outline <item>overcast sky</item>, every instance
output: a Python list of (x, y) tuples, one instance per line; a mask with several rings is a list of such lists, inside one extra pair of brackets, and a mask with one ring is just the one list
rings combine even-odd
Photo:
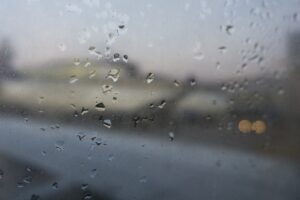
[[(63, 58), (72, 59), (76, 57), (84, 60), (88, 57), (92, 58), (88, 51), (89, 46), (94, 46), (103, 54), (107, 45), (111, 46), (113, 53), (128, 54), (130, 61), (138, 64), (144, 72), (150, 71), (167, 74), (177, 77), (187, 76), (192, 74), (200, 78), (212, 80), (234, 76), (244, 63), (248, 65), (241, 71), (246, 76), (262, 73), (261, 68), (271, 71), (284, 65), (283, 59), (286, 55), (286, 42), (288, 34), (300, 28), (300, 0), (274, 0), (270, 1), (252, 0), (235, 0), (225, 1), (219, 0), (211, 1), (189, 0), (185, 1), (181, 0), (115, 0), (111, 1), (89, 0), (1, 0), (0, 7), (0, 38), (10, 38), (16, 52), (16, 63), (19, 68), (30, 65), (40, 65), (44, 62)], [(113, 33), (116, 37), (108, 40), (108, 33)], [(125, 25), (117, 34), (118, 25)], [(260, 64), (257, 62), (262, 58)]]

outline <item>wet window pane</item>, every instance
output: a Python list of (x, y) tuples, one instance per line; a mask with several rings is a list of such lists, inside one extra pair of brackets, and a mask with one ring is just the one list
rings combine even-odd
[(287, 199), (300, 200), (299, 162), (300, 148), (299, 122), (300, 116), (300, 96), (298, 90), (300, 74), (300, 2), (296, 0), (225, 0), (215, 1), (201, 0), (173, 1), (143, 0), (138, 1), (120, 0), (66, 0), (54, 1), (32, 0), (1, 0), (0, 8), (0, 199), (18, 200), (23, 199), (35, 200), (66, 199), (108, 199), (112, 200), (125, 199), (226, 199)]

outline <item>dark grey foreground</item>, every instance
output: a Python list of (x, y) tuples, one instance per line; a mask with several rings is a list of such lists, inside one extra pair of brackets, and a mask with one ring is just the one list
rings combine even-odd
[(230, 200), (265, 199), (280, 200), (300, 200), (300, 166), (288, 160), (280, 160), (252, 153), (239, 151), (222, 147), (197, 144), (182, 143), (178, 140), (171, 141), (166, 138), (157, 139), (143, 136), (139, 136), (128, 133), (116, 134), (102, 129), (97, 132), (81, 130), (69, 127), (51, 128), (51, 124), (30, 122), (12, 117), (0, 117), (0, 169), (4, 172), (0, 182), (0, 199), (18, 200), (37, 199), (110, 199), (122, 200), (140, 199), (204, 200), (215, 199)]

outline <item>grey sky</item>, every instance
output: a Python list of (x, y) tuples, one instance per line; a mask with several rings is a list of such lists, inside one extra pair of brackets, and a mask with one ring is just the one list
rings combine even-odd
[[(300, 5), (299, 0), (283, 0), (271, 1), (251, 0), (209, 1), (189, 0), (185, 1), (177, 0), (162, 1), (158, 0), (115, 0), (111, 1), (93, 0), (58, 0), (54, 1), (44, 0), (1, 0), (0, 7), (1, 19), (0, 37), (7, 37), (11, 39), (17, 53), (16, 62), (19, 68), (30, 65), (38, 65), (46, 61), (62, 58), (72, 58), (77, 57), (84, 59), (91, 56), (87, 50), (90, 46), (95, 46), (99, 51), (104, 52), (108, 33), (114, 31), (118, 25), (125, 24), (125, 28), (115, 40), (111, 41), (112, 53), (116, 52), (128, 55), (130, 59), (139, 65), (143, 71), (153, 71), (180, 77), (192, 74), (204, 79), (219, 79), (234, 76), (236, 72), (245, 61), (245, 57), (249, 58), (258, 55), (264, 57), (264, 61), (259, 65), (255, 62), (249, 62), (247, 68), (242, 72), (246, 75), (261, 73), (261, 67), (271, 71), (284, 63), (286, 38), (288, 33), (299, 28), (299, 18), (295, 13), (299, 15)], [(253, 48), (256, 42), (260, 45), (255, 49)], [(227, 25), (234, 26), (226, 31)], [(224, 46), (226, 50), (219, 50)], [(216, 67), (218, 62), (221, 67)]]

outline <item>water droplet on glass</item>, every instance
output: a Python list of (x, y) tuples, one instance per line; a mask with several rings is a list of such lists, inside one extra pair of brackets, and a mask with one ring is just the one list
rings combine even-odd
[(125, 27), (125, 25), (119, 25), (118, 28), (120, 29), (124, 29)]
[(146, 83), (151, 84), (149, 83), (153, 82), (154, 78), (155, 77), (153, 73), (148, 73), (147, 77), (146, 78)]
[(81, 186), (81, 190), (86, 190), (88, 188), (88, 184), (82, 184)]
[(93, 70), (89, 72), (89, 79), (92, 79), (96, 74), (96, 70)]
[(109, 128), (113, 127), (112, 126), (112, 123), (110, 119), (104, 119), (103, 122), (104, 127)]
[(193, 86), (197, 85), (196, 84), (196, 80), (195, 79), (191, 79), (190, 81), (190, 85)]
[(107, 75), (106, 77), (107, 79), (111, 79), (113, 82), (117, 82), (120, 76), (120, 70), (118, 69), (111, 69)]
[(79, 66), (80, 64), (80, 59), (78, 58), (74, 58), (74, 61), (73, 62), (75, 66)]
[(83, 133), (81, 132), (80, 132), (77, 134), (78, 139), (81, 141), (87, 136)]
[(115, 95), (112, 99), (112, 101), (114, 104), (118, 102), (117, 96), (116, 98)]
[(101, 102), (95, 105), (96, 110), (101, 111), (105, 111), (106, 108), (105, 107), (104, 103)]
[(90, 176), (91, 178), (95, 178), (97, 174), (97, 169), (92, 169), (91, 172)]
[(90, 194), (85, 194), (83, 200), (89, 200), (93, 198), (94, 197)]
[(23, 180), (24, 183), (29, 184), (32, 182), (33, 177), (28, 175), (29, 176), (26, 176)]
[(112, 85), (108, 85), (104, 84), (103, 86), (102, 84), (102, 90), (103, 94), (106, 94), (111, 92), (113, 88), (113, 86)]
[(85, 69), (86, 68), (90, 66), (91, 66), (91, 62), (87, 60), (85, 64), (84, 65)]
[(123, 55), (123, 60), (126, 64), (128, 61), (128, 55)]
[(4, 173), (4, 171), (0, 169), (0, 180), (3, 179)]
[(116, 62), (120, 60), (120, 54), (119, 53), (115, 53), (113, 56), (113, 62)]
[(225, 46), (221, 46), (217, 49), (219, 49), (221, 53), (226, 53), (227, 49)]
[(55, 148), (59, 151), (63, 151), (64, 149), (64, 141), (57, 141), (55, 144)]
[(89, 53), (91, 54), (95, 54), (96, 48), (95, 46), (90, 46), (88, 49)]
[(169, 132), (169, 134), (168, 135), (170, 140), (173, 141), (175, 136), (173, 132)]
[(159, 103), (158, 108), (163, 109), (166, 104), (166, 101), (164, 100), (162, 100), (160, 104)]
[(201, 52), (196, 52), (194, 55), (194, 59), (199, 60), (199, 61), (204, 59), (204, 54)]
[(58, 184), (59, 183), (55, 182), (52, 184), (52, 188), (56, 190), (57, 188), (58, 190)]
[(175, 80), (173, 81), (175, 82), (173, 82), (176, 87), (179, 87), (180, 85), (179, 81)]
[(86, 108), (82, 107), (81, 111), (81, 115), (84, 115), (88, 113), (89, 112), (88, 108)]
[(108, 161), (113, 161), (114, 157), (113, 153), (112, 155), (111, 153), (108, 157)]
[(35, 194), (34, 193), (31, 197), (31, 200), (39, 200), (40, 198), (40, 196)]
[(225, 30), (228, 35), (232, 35), (234, 31), (234, 27), (231, 25), (226, 25), (225, 28)]
[(76, 83), (79, 79), (74, 75), (73, 74), (70, 78), (69, 83), (71, 84)]
[(147, 183), (147, 177), (146, 176), (142, 176), (139, 180), (140, 183)]
[(63, 52), (66, 51), (66, 45), (62, 43), (63, 44), (59, 44), (58, 46), (59, 50)]

